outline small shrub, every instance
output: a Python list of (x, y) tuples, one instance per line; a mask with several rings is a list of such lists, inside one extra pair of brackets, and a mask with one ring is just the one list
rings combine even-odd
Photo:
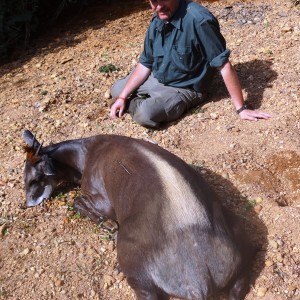
[(99, 72), (104, 73), (110, 73), (115, 71), (119, 71), (120, 69), (114, 65), (110, 63), (111, 64), (107, 64), (102, 66), (98, 69)]

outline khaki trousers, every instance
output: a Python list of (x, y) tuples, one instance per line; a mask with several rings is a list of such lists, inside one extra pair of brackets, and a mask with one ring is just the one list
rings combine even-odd
[[(151, 73), (147, 80), (131, 95), (128, 110), (134, 121), (143, 126), (157, 128), (163, 123), (173, 121), (180, 118), (182, 115), (190, 109), (204, 102), (205, 100), (204, 94), (188, 89), (166, 86), (159, 82)], [(128, 76), (117, 81), (113, 86), (111, 90), (111, 96), (115, 99), (119, 96), (130, 76), (130, 73)]]

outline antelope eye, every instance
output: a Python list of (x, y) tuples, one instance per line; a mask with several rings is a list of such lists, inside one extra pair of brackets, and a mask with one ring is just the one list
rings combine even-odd
[(40, 175), (42, 176), (38, 176), (40, 177), (34, 179), (30, 181), (29, 186), (40, 185), (41, 187), (44, 183), (44, 176)]
[(29, 185), (30, 187), (36, 185), (38, 182), (38, 180), (33, 180), (31, 181), (30, 181)]

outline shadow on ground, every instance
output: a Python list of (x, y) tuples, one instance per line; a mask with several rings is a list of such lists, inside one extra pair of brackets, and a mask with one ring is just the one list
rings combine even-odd
[[(240, 63), (234, 66), (243, 90), (246, 92), (246, 100), (249, 106), (253, 109), (259, 109), (262, 103), (264, 93), (266, 89), (272, 87), (272, 83), (278, 76), (277, 72), (272, 69), (272, 61), (264, 60), (254, 60), (243, 63)], [(207, 99), (203, 104), (203, 105), (208, 102), (216, 102), (221, 101), (229, 97), (229, 95), (225, 85), (222, 77), (220, 73), (217, 73), (214, 78), (208, 90), (208, 95)], [(186, 115), (198, 113), (202, 113), (201, 105), (189, 111), (183, 115), (183, 119)], [(163, 130), (181, 121), (181, 117), (180, 119), (170, 123), (164, 125), (160, 128)]]
[(254, 285), (256, 280), (259, 276), (265, 265), (265, 259), (268, 242), (267, 238), (268, 232), (267, 228), (254, 210), (255, 203), (242, 195), (230, 181), (206, 168), (196, 168), (203, 177), (217, 194), (222, 204), (240, 218), (242, 227), (243, 225), (251, 242), (257, 252), (254, 259), (252, 269), (250, 272), (250, 284)]
[(112, 21), (135, 13), (141, 11), (145, 11), (150, 9), (148, 1), (132, 0), (128, 1), (124, 0), (103, 0), (92, 4), (87, 7), (83, 7), (81, 10), (74, 14), (61, 17), (55, 25), (49, 25), (49, 28), (40, 34), (39, 38), (31, 40), (27, 49), (24, 49), (24, 45), (20, 45), (16, 47), (11, 56), (10, 61), (0, 62), (0, 76), (1, 76), (23, 66), (28, 61), (41, 52), (45, 54), (58, 52), (63, 49), (70, 47), (82, 42), (86, 37), (83, 35), (79, 37), (80, 34), (83, 33), (89, 29), (98, 29), (106, 25), (108, 21)]
[[(272, 88), (272, 83), (278, 76), (277, 72), (272, 69), (273, 61), (256, 59), (247, 62), (235, 64), (234, 66), (241, 84), (242, 88), (247, 94), (246, 99), (253, 109), (258, 109), (261, 105), (263, 97), (264, 91), (268, 88)], [(224, 99), (229, 96), (221, 75), (219, 74), (215, 77), (209, 90), (209, 97), (208, 101), (212, 101), (216, 102)]]

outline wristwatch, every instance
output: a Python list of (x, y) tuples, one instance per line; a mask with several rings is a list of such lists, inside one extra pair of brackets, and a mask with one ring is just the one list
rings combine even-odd
[(239, 114), (244, 110), (249, 108), (247, 104), (243, 104), (242, 107), (237, 110), (237, 114)]

